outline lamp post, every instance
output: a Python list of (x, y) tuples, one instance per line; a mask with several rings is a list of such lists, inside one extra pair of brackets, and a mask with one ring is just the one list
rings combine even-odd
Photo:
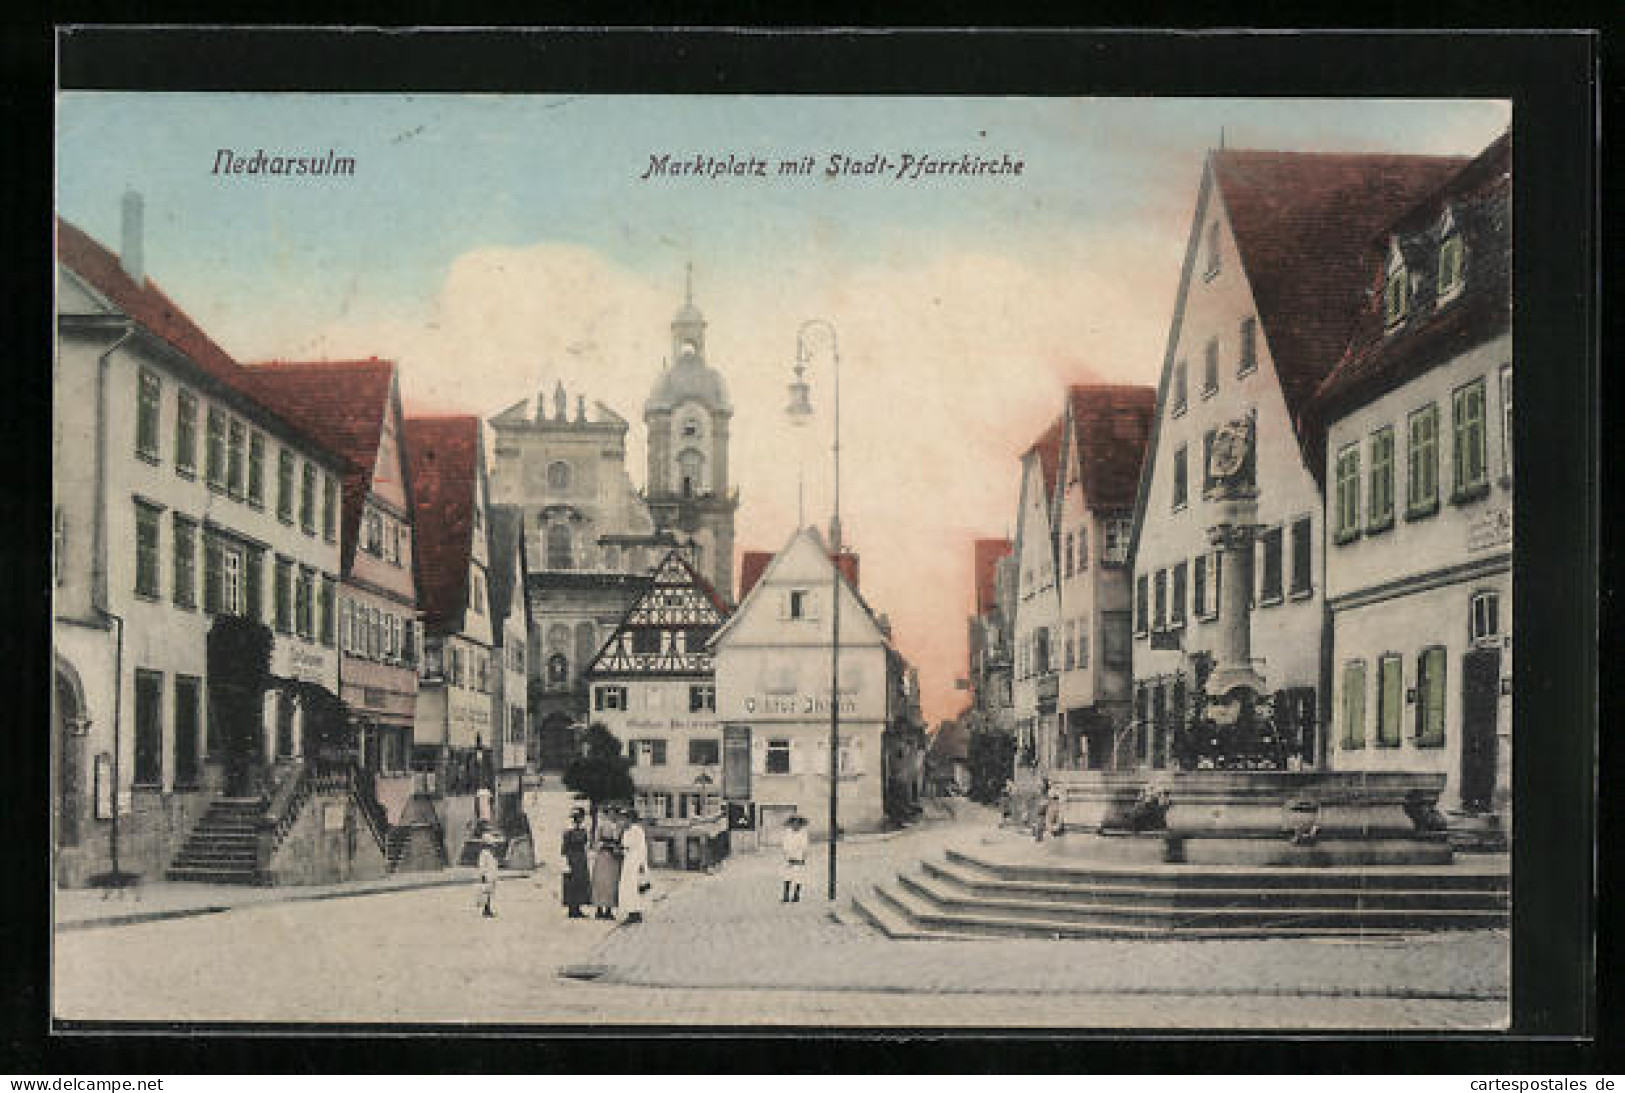
[(841, 529), (840, 524), (840, 436), (839, 353), (835, 328), (826, 319), (812, 318), (802, 322), (797, 331), (796, 379), (789, 385), (791, 401), (786, 411), (792, 425), (804, 425), (813, 414), (808, 395), (808, 386), (802, 377), (810, 356), (807, 334), (821, 330), (828, 338), (833, 370), (833, 511), (831, 524), (832, 602), (830, 713), (829, 741), (828, 874), (827, 898), (834, 902), (837, 892), (838, 793), (839, 763), (839, 658)]

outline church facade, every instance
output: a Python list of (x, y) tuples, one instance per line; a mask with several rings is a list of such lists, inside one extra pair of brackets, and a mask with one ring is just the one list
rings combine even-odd
[(525, 587), (534, 626), (528, 648), (530, 729), (529, 766), (546, 771), (562, 771), (590, 714), (585, 670), (650, 584), (651, 574), (672, 549), (679, 549), (730, 603), (734, 514), (739, 496), (728, 485), (728, 433), (732, 410), (722, 376), (703, 362), (705, 321), (689, 295), (670, 325), (675, 362), (660, 371), (644, 409), (648, 435), (648, 485), (639, 492), (626, 466), (627, 420), (603, 402), (576, 395), (573, 406), (563, 386), (508, 408), (490, 421), (495, 443), (490, 495), (520, 529), (527, 562)]

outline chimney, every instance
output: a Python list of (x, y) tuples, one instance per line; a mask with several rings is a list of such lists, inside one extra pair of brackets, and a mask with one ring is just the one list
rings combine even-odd
[(141, 195), (133, 189), (127, 189), (123, 195), (121, 209), (121, 224), (122, 242), (120, 260), (125, 271), (137, 285), (143, 284), (144, 276), (143, 236), (143, 201)]

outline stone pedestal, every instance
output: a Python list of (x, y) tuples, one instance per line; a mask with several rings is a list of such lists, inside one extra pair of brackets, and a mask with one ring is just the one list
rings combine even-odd
[(1152, 772), (1134, 771), (1060, 770), (1051, 773), (1050, 782), (1052, 792), (1058, 790), (1062, 793), (1064, 827), (1067, 832), (1095, 833), (1106, 826), (1121, 828), (1129, 811), (1152, 776)]
[[(1249, 593), (1252, 583), (1253, 546), (1257, 528), (1257, 490), (1251, 487), (1231, 486), (1213, 501), (1218, 521), (1208, 529), (1208, 540), (1220, 553), (1219, 606), (1218, 632), (1215, 644), (1215, 666), (1206, 683), (1205, 692), (1213, 699), (1223, 699), (1241, 689), (1251, 690), (1255, 695), (1264, 693), (1264, 680), (1254, 671), (1251, 658)], [(1216, 721), (1223, 723), (1224, 708), (1212, 710)]]

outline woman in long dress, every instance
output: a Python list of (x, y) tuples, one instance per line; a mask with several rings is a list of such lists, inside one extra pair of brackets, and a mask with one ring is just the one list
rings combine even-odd
[(611, 810), (608, 816), (602, 819), (598, 826), (598, 845), (591, 876), (592, 901), (597, 907), (595, 918), (613, 920), (616, 906), (621, 872), (621, 851), (617, 818), (618, 810)]
[(571, 814), (572, 827), (564, 832), (560, 849), (564, 860), (564, 873), (562, 889), (562, 901), (569, 909), (569, 918), (585, 918), (580, 905), (592, 902), (592, 889), (588, 858), (588, 836), (583, 827), (584, 810), (577, 808)]
[(646, 836), (635, 810), (628, 810), (621, 836), (623, 856), (619, 881), (619, 904), (626, 913), (626, 923), (638, 923), (642, 921), (647, 902), (643, 889), (647, 883), (648, 869)]

